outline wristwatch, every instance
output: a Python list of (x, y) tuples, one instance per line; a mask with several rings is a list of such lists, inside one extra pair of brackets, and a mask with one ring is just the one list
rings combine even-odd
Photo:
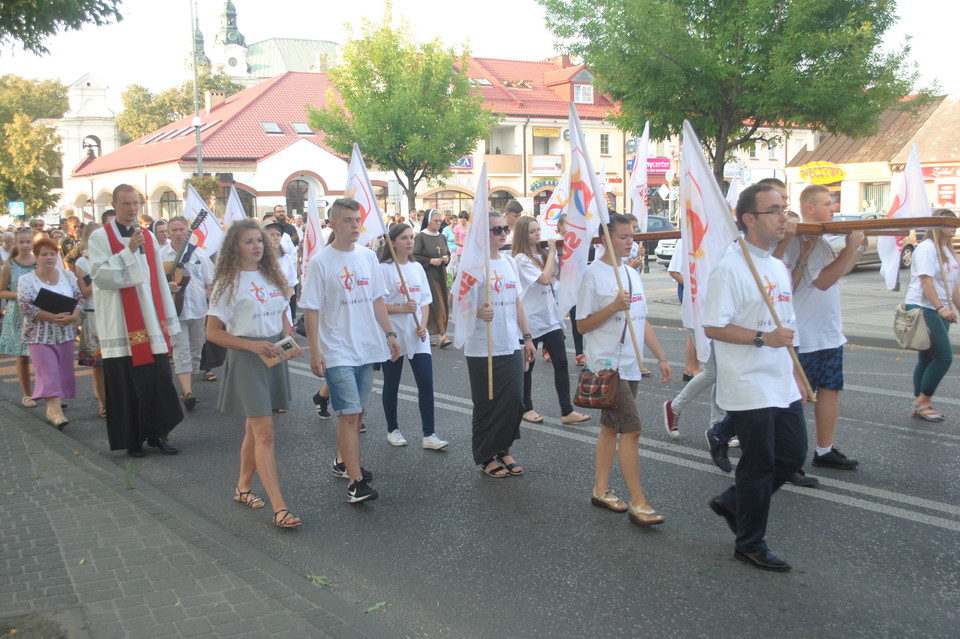
[(764, 344), (763, 332), (759, 330), (753, 340), (753, 345), (758, 348), (762, 347)]
[(392, 337), (396, 338), (397, 337), (397, 333), (393, 331), (389, 331), (385, 333), (385, 337), (387, 338)]

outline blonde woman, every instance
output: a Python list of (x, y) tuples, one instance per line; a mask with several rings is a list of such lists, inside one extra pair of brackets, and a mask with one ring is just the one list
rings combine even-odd
[(89, 259), (86, 255), (90, 235), (101, 226), (96, 223), (90, 222), (84, 228), (81, 236), (80, 247), (81, 254), (74, 263), (74, 267), (79, 287), (84, 299), (83, 313), (79, 326), (80, 335), (78, 353), (78, 365), (91, 367), (93, 390), (99, 406), (97, 415), (101, 418), (106, 418), (104, 375), (103, 362), (96, 322), (95, 306), (93, 296)]
[(22, 406), (31, 408), (37, 405), (30, 395), (30, 359), (28, 345), (22, 338), (22, 328), (23, 320), (20, 308), (16, 301), (19, 278), (36, 270), (37, 262), (33, 253), (34, 241), (34, 231), (30, 228), (24, 228), (17, 231), (15, 237), (15, 245), (8, 259), (0, 270), (0, 299), (10, 301), (6, 308), (0, 341), (0, 352), (16, 357), (16, 371), (22, 394)]

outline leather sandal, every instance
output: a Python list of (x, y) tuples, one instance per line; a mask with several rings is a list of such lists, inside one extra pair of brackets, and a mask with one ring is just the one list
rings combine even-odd
[(530, 423), (541, 423), (544, 421), (544, 417), (534, 410), (530, 410), (523, 413), (522, 419)]
[[(481, 464), (480, 465), (481, 471), (486, 475), (493, 478), (505, 478), (510, 475), (509, 471), (500, 464), (497, 460), (492, 458)], [(492, 467), (491, 464), (495, 464)]]
[(642, 527), (661, 524), (665, 521), (665, 518), (650, 507), (649, 502), (644, 502), (640, 506), (628, 506), (628, 516), (630, 521), (635, 524)]
[(235, 501), (243, 504), (252, 509), (258, 509), (264, 507), (265, 503), (263, 499), (252, 492), (252, 490), (244, 491), (239, 491), (239, 487), (237, 487), (233, 499)]
[[(273, 520), (274, 525), (280, 528), (291, 528), (300, 526), (302, 522), (287, 509), (282, 509), (275, 512)], [(281, 513), (284, 516), (280, 517)]]
[(502, 451), (494, 456), (494, 460), (498, 462), (508, 471), (510, 475), (517, 476), (524, 474), (524, 469), (516, 461), (509, 463), (504, 460), (505, 457), (512, 457), (511, 451)]
[(22, 399), (22, 406), (26, 408), (32, 408), (38, 406), (35, 400), (28, 396), (24, 396)]
[(616, 513), (622, 513), (628, 511), (628, 505), (621, 499), (614, 494), (613, 490), (607, 489), (602, 495), (598, 495), (595, 490), (592, 492), (591, 501), (592, 505), (604, 508)]

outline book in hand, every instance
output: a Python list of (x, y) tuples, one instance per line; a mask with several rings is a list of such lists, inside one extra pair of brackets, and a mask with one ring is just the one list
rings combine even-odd
[(287, 337), (273, 344), (281, 351), (281, 355), (274, 357), (265, 357), (261, 354), (260, 357), (268, 367), (272, 367), (281, 362), (302, 354), (302, 350), (293, 337)]
[(38, 309), (55, 314), (66, 313), (72, 313), (79, 303), (74, 297), (60, 294), (46, 288), (41, 287), (33, 303)]

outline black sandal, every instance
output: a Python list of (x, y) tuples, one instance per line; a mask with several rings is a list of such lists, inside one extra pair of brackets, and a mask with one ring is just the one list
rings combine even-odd
[(503, 457), (513, 455), (508, 451), (502, 451), (494, 456), (494, 460), (501, 464), (509, 473), (510, 475), (517, 476), (522, 475), (524, 471), (521, 465), (515, 462), (513, 463), (508, 463), (504, 461)]
[[(493, 478), (505, 478), (509, 476), (509, 470), (500, 464), (500, 462), (494, 458), (492, 458), (480, 464), (481, 471), (486, 475)], [(489, 468), (487, 466), (492, 463), (496, 463), (496, 466)], [(501, 471), (506, 471), (505, 474), (496, 474)]]
[(243, 492), (239, 491), (239, 487), (237, 487), (233, 500), (246, 506), (252, 509), (258, 509), (264, 507), (265, 503), (263, 499), (255, 494), (250, 490)]
[[(302, 522), (287, 509), (282, 509), (274, 513), (273, 524), (280, 528), (291, 528), (300, 526)], [(286, 513), (279, 520), (278, 517), (282, 513)]]

